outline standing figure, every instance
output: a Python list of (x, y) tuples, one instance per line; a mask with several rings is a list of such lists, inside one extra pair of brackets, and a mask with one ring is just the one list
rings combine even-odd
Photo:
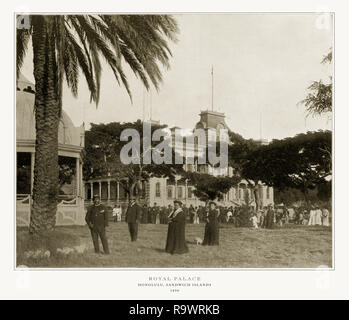
[(120, 204), (118, 204), (114, 206), (112, 213), (114, 220), (114, 222), (120, 222), (122, 218), (122, 210)]
[(322, 211), (322, 225), (325, 226), (330, 226), (329, 219), (329, 210), (327, 208), (323, 208)]
[(148, 208), (147, 204), (144, 204), (142, 210), (142, 218), (141, 223), (143, 224), (147, 224), (148, 222), (148, 212), (149, 208)]
[(184, 213), (181, 207), (182, 205), (181, 201), (176, 200), (174, 203), (174, 209), (169, 216), (169, 220), (167, 240), (165, 251), (171, 254), (183, 254), (189, 251), (186, 243), (185, 236), (185, 230), (186, 218)]
[(194, 222), (195, 216), (195, 210), (192, 204), (191, 204), (188, 210), (189, 211), (189, 215), (190, 223), (192, 224), (196, 223)]
[(231, 207), (229, 207), (226, 214), (226, 223), (231, 223), (232, 218), (233, 214), (233, 208)]
[(198, 209), (198, 219), (199, 223), (204, 220), (204, 207), (200, 205)]
[(152, 210), (151, 216), (152, 218), (152, 224), (156, 224), (157, 217), (158, 211), (157, 203), (155, 202), (153, 207)]
[(310, 214), (308, 224), (309, 225), (311, 226), (316, 225), (316, 212), (315, 207), (316, 206), (312, 205), (311, 206)]
[(304, 217), (303, 210), (304, 209), (300, 208), (297, 213), (297, 224), (302, 225), (303, 225), (303, 221)]
[(134, 198), (131, 198), (128, 208), (127, 208), (125, 220), (128, 224), (129, 232), (131, 237), (131, 241), (133, 242), (137, 241), (138, 233), (138, 225), (140, 221), (142, 213), (142, 211), (141, 207), (139, 207)]
[(194, 224), (198, 224), (200, 223), (199, 218), (199, 216), (198, 207), (195, 207), (194, 210)]
[(161, 208), (160, 206), (160, 224), (165, 224), (165, 220), (166, 210), (165, 210), (166, 208), (162, 206)]
[(100, 202), (99, 196), (95, 195), (93, 198), (93, 204), (88, 208), (85, 220), (90, 229), (93, 243), (94, 247), (95, 253), (99, 253), (99, 237), (102, 243), (104, 254), (109, 254), (108, 240), (107, 240), (105, 228), (108, 226), (108, 214), (106, 209)]
[(160, 224), (161, 220), (161, 216), (160, 218), (161, 212), (161, 207), (157, 206), (156, 209), (155, 220), (155, 224)]
[(317, 204), (316, 208), (315, 221), (315, 225), (320, 225), (321, 227), (322, 223), (322, 212), (319, 206)]
[(252, 227), (255, 229), (258, 229), (258, 218), (256, 213), (254, 213), (250, 219), (252, 223)]
[(310, 214), (308, 213), (307, 209), (304, 209), (303, 212), (303, 216), (302, 225), (308, 225), (308, 222), (310, 218)]
[(258, 210), (256, 214), (257, 219), (257, 223), (258, 227), (261, 227), (262, 214), (262, 210)]
[(275, 213), (271, 204), (270, 205), (269, 203), (268, 208), (265, 221), (265, 227), (268, 229), (272, 229), (274, 225)]
[(117, 206), (115, 203), (113, 210), (112, 208), (112, 213), (113, 221), (116, 222), (117, 222)]
[(205, 232), (204, 236), (203, 245), (208, 245), (210, 246), (219, 245), (219, 223), (218, 221), (219, 217), (219, 213), (217, 209), (216, 208), (216, 203), (212, 201), (209, 205), (209, 209), (207, 218), (207, 222), (205, 228)]
[(148, 224), (152, 224), (152, 220), (153, 218), (152, 219), (153, 209), (150, 205), (147, 209), (147, 222)]

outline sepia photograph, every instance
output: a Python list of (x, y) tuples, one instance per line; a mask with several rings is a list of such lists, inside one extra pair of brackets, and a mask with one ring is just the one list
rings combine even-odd
[(66, 13), (15, 14), (15, 171), (15, 232), (16, 268), (43, 269), (152, 269), (303, 269), (334, 269), (333, 149), (334, 21), (334, 13), (136, 13), (95, 13)]

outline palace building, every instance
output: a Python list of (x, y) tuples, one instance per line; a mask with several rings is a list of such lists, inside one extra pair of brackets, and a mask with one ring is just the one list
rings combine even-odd
[[(29, 81), (21, 74), (17, 82), (16, 101), (16, 146), (17, 168), (16, 186), (17, 190), (16, 207), (16, 218), (17, 226), (28, 226), (30, 221), (30, 215), (32, 199), (33, 179), (34, 170), (35, 142), (36, 138), (35, 127), (34, 102), (35, 98), (34, 84)], [(76, 128), (68, 115), (63, 110), (59, 126), (59, 161), (61, 166), (70, 169), (73, 174), (72, 181), (61, 186), (57, 211), (56, 225), (85, 225), (84, 197), (84, 187), (82, 171), (82, 164), (81, 152), (84, 147), (84, 125)]]
[[(140, 200), (141, 202), (151, 206), (155, 203), (160, 206), (167, 206), (177, 199), (182, 201), (187, 206), (193, 205), (194, 206), (205, 205), (193, 193), (194, 187), (180, 176), (177, 176), (173, 181), (167, 178), (152, 178), (148, 181), (143, 181), (143, 193)], [(111, 177), (103, 178), (86, 181), (85, 188), (85, 197), (87, 201), (92, 201), (93, 194), (98, 194), (103, 202), (108, 205), (113, 205), (118, 203), (125, 207), (128, 201), (126, 193), (121, 184)], [(250, 206), (256, 206), (254, 199), (254, 193), (247, 181), (243, 180), (236, 187), (231, 189), (218, 204), (226, 206), (240, 206), (246, 202), (246, 199), (250, 199)], [(209, 130), (216, 130), (218, 136), (221, 129), (229, 129), (225, 121), (225, 115), (219, 112), (206, 110), (200, 113), (200, 121), (195, 125), (194, 129), (204, 129), (208, 134)], [(215, 168), (208, 164), (198, 164), (197, 160), (193, 164), (189, 164), (184, 161), (184, 170), (210, 174), (217, 176), (234, 176), (234, 169), (230, 167), (226, 168)], [(266, 206), (274, 203), (273, 196), (273, 188), (264, 185), (260, 182), (258, 187), (260, 206)], [(200, 143), (194, 139), (194, 143), (186, 143), (188, 136), (184, 135), (183, 140), (184, 150), (196, 155), (201, 152)], [(172, 141), (174, 148), (176, 139), (174, 138), (175, 130), (181, 129), (174, 126), (171, 130), (173, 136)], [(151, 124), (161, 124), (157, 121), (151, 120)]]

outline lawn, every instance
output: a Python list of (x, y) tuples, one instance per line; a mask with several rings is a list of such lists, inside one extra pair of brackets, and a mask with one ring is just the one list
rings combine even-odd
[[(288, 225), (281, 228), (270, 230), (261, 229), (237, 228), (230, 225), (222, 225), (220, 232), (220, 247), (206, 247), (196, 244), (194, 239), (198, 237), (203, 238), (204, 225), (187, 225), (186, 236), (190, 250), (188, 254), (172, 256), (164, 252), (167, 233), (167, 225), (140, 225), (138, 242), (134, 243), (130, 242), (126, 223), (111, 223), (107, 231), (111, 253), (109, 256), (94, 253), (90, 234), (87, 227), (57, 227), (54, 234), (43, 240), (34, 240), (29, 237), (27, 230), (23, 229), (17, 229), (17, 266), (24, 265), (35, 268), (36, 267), (79, 268), (92, 267), (125, 268), (129, 267), (158, 268), (255, 268), (263, 267), (274, 268), (313, 268), (322, 265), (332, 266), (332, 233), (331, 228)], [(35, 250), (42, 247), (48, 248), (51, 253), (51, 257), (28, 257), (27, 250)], [(55, 253), (56, 248), (79, 246), (86, 249), (83, 253), (73, 252), (66, 255)]]

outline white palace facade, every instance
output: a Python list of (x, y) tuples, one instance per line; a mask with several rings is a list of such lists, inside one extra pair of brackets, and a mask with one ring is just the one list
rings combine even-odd
[[(167, 178), (152, 178), (148, 181), (143, 183), (143, 194), (140, 202), (145, 203), (149, 206), (153, 206), (155, 203), (160, 206), (167, 206), (177, 199), (182, 201), (187, 206), (194, 206), (205, 205), (194, 194), (194, 186), (178, 175), (174, 181)], [(85, 198), (87, 202), (92, 201), (93, 194), (98, 194), (103, 202), (112, 206), (117, 203), (125, 207), (128, 201), (126, 193), (120, 184), (111, 177), (91, 180), (85, 182)], [(250, 206), (256, 206), (254, 199), (254, 193), (247, 181), (243, 180), (237, 186), (232, 188), (218, 203), (225, 206), (240, 206), (245, 203), (246, 198), (250, 199)], [(200, 121), (196, 124), (195, 129), (214, 130), (218, 133), (222, 129), (229, 129), (225, 122), (225, 115), (219, 112), (206, 110), (200, 113)], [(200, 165), (195, 160), (194, 164), (190, 164), (184, 163), (184, 170), (189, 171), (211, 174), (217, 176), (233, 176), (235, 171), (231, 167), (224, 169), (214, 168), (208, 164)], [(261, 182), (258, 187), (260, 206), (266, 206), (274, 203), (273, 187), (264, 186)], [(187, 144), (185, 150), (191, 150), (194, 152), (198, 150), (197, 142), (192, 145)], [(180, 128), (171, 128), (173, 136), (175, 130)], [(183, 143), (185, 145), (185, 136)], [(159, 122), (152, 122), (158, 124)], [(172, 140), (174, 144), (175, 139)]]

